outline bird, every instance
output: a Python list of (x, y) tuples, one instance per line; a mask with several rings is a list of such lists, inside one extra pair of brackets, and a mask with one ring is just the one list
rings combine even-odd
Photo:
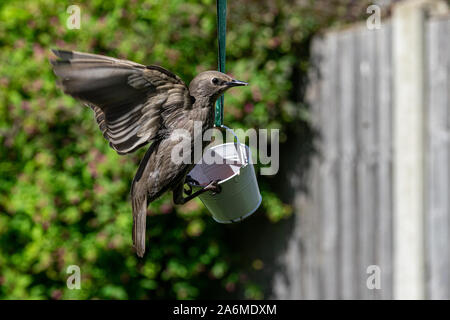
[[(183, 204), (208, 190), (218, 194), (221, 188), (216, 179), (198, 191), (192, 193), (192, 188), (186, 190), (184, 185), (192, 179), (188, 175), (198, 159), (190, 161), (172, 161), (172, 152), (180, 141), (172, 137), (179, 128), (189, 133), (191, 139), (186, 147), (193, 152), (195, 138), (194, 133), (194, 123), (201, 122), (201, 134), (214, 126), (215, 113), (214, 108), (217, 99), (230, 88), (249, 85), (245, 82), (237, 80), (226, 74), (218, 71), (204, 71), (195, 76), (188, 86), (174, 73), (158, 65), (144, 65), (134, 62), (91, 53), (54, 49), (52, 51), (56, 57), (49, 59), (62, 91), (91, 108), (99, 128), (110, 147), (120, 155), (129, 154), (150, 143), (133, 179), (130, 193), (133, 218), (133, 227), (132, 231), (133, 247), (138, 257), (143, 257), (145, 252), (145, 242), (147, 207), (153, 201), (166, 192), (172, 191), (174, 204)], [(209, 142), (202, 142), (202, 152), (207, 146)]]

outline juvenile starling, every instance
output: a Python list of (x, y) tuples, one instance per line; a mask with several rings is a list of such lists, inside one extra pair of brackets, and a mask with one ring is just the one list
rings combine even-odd
[[(185, 178), (195, 164), (195, 159), (188, 163), (171, 161), (172, 149), (180, 142), (170, 136), (177, 129), (183, 129), (190, 133), (189, 147), (194, 155), (194, 122), (202, 121), (202, 137), (205, 130), (214, 127), (214, 105), (219, 96), (231, 87), (248, 85), (247, 83), (233, 79), (228, 75), (215, 71), (202, 72), (193, 79), (188, 87), (178, 76), (159, 66), (153, 65), (145, 66), (134, 62), (98, 55), (72, 51), (52, 50), (59, 59), (51, 61), (55, 73), (59, 78), (64, 92), (88, 105), (94, 112), (95, 118), (104, 137), (109, 141), (109, 145), (121, 155), (133, 152), (151, 141), (150, 146), (140, 164), (131, 186), (131, 194), (133, 218), (133, 244), (139, 257), (142, 257), (145, 251), (146, 214), (148, 204), (167, 191), (173, 190), (173, 200), (175, 204), (182, 204), (206, 191), (221, 192), (217, 181), (212, 181), (209, 185), (194, 193), (184, 190)], [(209, 144), (202, 142), (202, 150)], [(183, 197), (184, 191), (189, 196)]]

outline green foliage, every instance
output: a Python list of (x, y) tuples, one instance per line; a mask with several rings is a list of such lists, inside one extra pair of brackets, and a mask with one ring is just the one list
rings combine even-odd
[[(108, 146), (96, 125), (90, 110), (58, 90), (48, 61), (51, 47), (106, 54), (147, 64), (159, 64), (177, 73), (187, 82), (200, 71), (217, 68), (215, 0), (189, 0), (77, 1), (81, 8), (81, 30), (67, 29), (67, 2), (53, 0), (21, 1), (2, 0), (0, 7), (0, 298), (15, 299), (82, 299), (205, 298), (221, 290), (233, 291), (236, 286), (242, 283), (247, 298), (262, 298), (261, 293), (255, 285), (241, 280), (240, 268), (223, 237), (223, 226), (214, 223), (198, 200), (176, 208), (171, 204), (171, 195), (166, 195), (150, 205), (148, 223), (149, 247), (145, 259), (138, 259), (131, 250), (131, 206), (129, 202), (129, 187), (143, 150), (134, 155), (120, 157)], [(287, 5), (279, 1), (229, 1), (227, 70), (238, 78), (252, 84), (247, 88), (231, 91), (225, 98), (225, 124), (231, 127), (279, 128), (283, 131), (286, 124), (299, 120), (303, 109), (291, 97), (293, 89), (292, 70), (306, 71), (307, 59), (298, 57), (310, 36), (323, 22), (317, 20), (300, 4)], [(263, 189), (263, 211), (275, 222), (289, 215), (291, 211), (266, 184)], [(66, 288), (67, 268), (71, 264), (81, 266), (82, 290), (70, 290)]]

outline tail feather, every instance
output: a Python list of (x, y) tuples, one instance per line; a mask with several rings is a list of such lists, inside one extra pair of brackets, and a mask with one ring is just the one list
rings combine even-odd
[(147, 198), (146, 196), (143, 198), (132, 198), (133, 222), (133, 247), (135, 248), (136, 252), (139, 257), (143, 257), (145, 250), (145, 240), (146, 228)]
[(147, 209), (148, 204), (155, 198), (148, 194), (148, 186), (145, 179), (143, 179), (144, 172), (149, 162), (151, 156), (157, 149), (159, 142), (157, 141), (152, 143), (141, 161), (131, 186), (131, 194), (133, 217), (133, 246), (135, 249), (138, 256), (143, 257), (145, 250), (146, 217)]

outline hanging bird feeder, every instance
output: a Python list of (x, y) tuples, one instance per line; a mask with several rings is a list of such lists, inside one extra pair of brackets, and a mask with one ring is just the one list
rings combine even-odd
[[(261, 204), (262, 198), (259, 189), (254, 168), (251, 162), (251, 152), (248, 146), (239, 142), (238, 138), (234, 132), (223, 124), (223, 112), (224, 98), (222, 95), (216, 103), (215, 112), (215, 126), (230, 131), (236, 139), (232, 142), (217, 145), (205, 150), (202, 161), (197, 164), (189, 174), (193, 181), (195, 181), (199, 184), (190, 184), (194, 190), (198, 190), (207, 185), (212, 181), (219, 180), (218, 184), (221, 186), (221, 193), (206, 192), (198, 196), (211, 213), (214, 220), (220, 223), (229, 223), (241, 221), (255, 212)], [(225, 73), (226, 19), (226, 0), (217, 0), (218, 50), (219, 71)], [(208, 164), (207, 159), (217, 159), (213, 164)]]

